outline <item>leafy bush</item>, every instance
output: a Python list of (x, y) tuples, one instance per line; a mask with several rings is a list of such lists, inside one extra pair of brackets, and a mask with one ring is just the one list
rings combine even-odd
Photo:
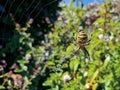
[[(9, 72), (3, 74), (2, 73), (0, 77), (3, 81), (0, 87), (2, 89), (10, 89), (33, 90), (42, 89), (47, 90), (45, 89), (56, 90), (86, 90), (84, 89), (93, 90), (119, 90), (120, 81), (120, 77), (119, 73), (120, 69), (119, 67), (120, 61), (119, 53), (120, 55), (120, 43), (119, 45), (120, 40), (119, 33), (120, 33), (119, 28), (119, 7), (120, 1), (110, 2), (111, 1), (100, 4), (95, 3), (91, 5), (86, 6), (79, 8), (73, 7), (73, 2), (68, 6), (61, 4), (63, 11), (59, 12), (59, 16), (57, 21), (52, 29), (52, 31), (44, 35), (45, 39), (46, 40), (42, 40), (40, 45), (33, 46), (34, 39), (28, 31), (34, 19), (31, 19), (27, 22), (25, 27), (20, 27), (20, 25), (16, 23), (16, 29), (14, 37), (12, 38), (5, 51), (9, 51), (15, 54), (16, 61)], [(85, 54), (81, 49), (79, 52), (75, 53), (77, 48), (76, 42), (75, 40), (78, 33), (78, 29), (82, 27), (86, 31), (88, 36), (91, 40), (89, 45), (86, 47), (90, 55), (90, 57)], [(2, 62), (1, 69), (1, 74), (4, 70), (5, 62)], [(15, 43), (17, 43), (17, 47), (19, 47), (18, 51), (14, 51), (16, 50)], [(42, 87), (40, 80), (44, 81), (44, 84), (42, 81)]]
[[(46, 86), (50, 86), (52, 90), (69, 90), (67, 89), (74, 90), (81, 90), (88, 89), (97, 90), (106, 89), (104, 90), (120, 89), (119, 84), (120, 86), (120, 75), (118, 74), (120, 69), (118, 67), (120, 62), (119, 53), (120, 48), (119, 39), (119, 20), (118, 7), (114, 6), (120, 1), (115, 1), (117, 2), (106, 2), (102, 4), (95, 4), (83, 7), (84, 8), (77, 8), (72, 6), (72, 3), (69, 7), (63, 6), (63, 11), (61, 12), (57, 22), (55, 23), (55, 27), (53, 28), (53, 32), (49, 33), (49, 34), (46, 38), (46, 44), (44, 45), (49, 45), (50, 50), (49, 48), (45, 53), (49, 53), (47, 60), (48, 60), (47, 64), (50, 69), (52, 70), (50, 74), (50, 77), (45, 81), (44, 85)], [(83, 27), (86, 32), (91, 40), (90, 44), (86, 47), (89, 52), (90, 56), (90, 61), (89, 59), (84, 53), (81, 49), (77, 55), (73, 53), (75, 51), (77, 47), (74, 40), (75, 36), (78, 32), (79, 27)]]

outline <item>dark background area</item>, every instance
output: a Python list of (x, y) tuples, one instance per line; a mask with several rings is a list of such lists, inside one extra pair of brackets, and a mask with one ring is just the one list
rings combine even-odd
[[(15, 60), (22, 58), (22, 56), (18, 50), (21, 46), (23, 49), (25, 53), (27, 49), (28, 51), (28, 47), (24, 46), (22, 46), (19, 42), (20, 35), (15, 31), (15, 26), (17, 23), (22, 27), (23, 27), (27, 24), (25, 23), (31, 19), (34, 21), (31, 27), (27, 33), (30, 33), (32, 38), (34, 39), (33, 46), (36, 46), (41, 44), (41, 40), (45, 39), (44, 38), (44, 35), (51, 31), (51, 29), (54, 25), (54, 23), (57, 19), (58, 16), (57, 11), (60, 11), (61, 9), (58, 5), (61, 0), (0, 0), (0, 47), (1, 45), (0, 52), (0, 65), (2, 65), (7, 64), (7, 65), (4, 69), (4, 73), (6, 73), (10, 71), (10, 67), (16, 62), (18, 62)], [(38, 87), (41, 88), (42, 88), (42, 82), (44, 82), (44, 77), (41, 76), (42, 79), (40, 79)], [(13, 43), (13, 37), (16, 42)], [(0, 81), (1, 83), (3, 82), (1, 81)], [(6, 63), (3, 63), (4, 62)]]

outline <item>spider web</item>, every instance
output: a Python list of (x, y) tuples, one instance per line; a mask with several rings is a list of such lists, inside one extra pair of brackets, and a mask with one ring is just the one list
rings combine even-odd
[[(2, 29), (0, 31), (0, 41), (3, 40), (9, 40), (11, 36), (10, 32), (11, 34), (10, 30), (12, 27), (11, 23), (8, 27), (7, 23), (6, 25), (7, 22), (6, 22), (3, 24), (1, 24), (3, 19), (5, 19), (4, 15), (5, 16), (7, 17), (5, 18), (10, 18), (12, 16), (16, 18), (18, 14), (19, 9), (22, 7), (23, 7), (24, 3), (27, 3), (27, 0), (21, 0), (18, 4), (16, 1), (18, 0), (1, 0), (0, 3), (0, 13), (1, 11), (0, 16), (0, 27), (2, 27)], [(33, 16), (31, 15), (35, 12), (36, 8), (38, 8), (41, 4), (42, 6), (42, 0), (40, 0), (36, 3), (35, 4), (35, 0), (31, 0), (31, 1), (27, 6), (25, 9), (25, 10), (22, 11), (20, 16), (17, 21), (16, 19), (15, 21), (16, 23), (20, 23), (25, 15), (27, 15), (27, 14), (25, 13), (29, 11), (28, 15), (29, 14), (27, 17), (29, 18), (27, 19), (33, 18), (35, 20), (40, 14), (43, 10), (44, 9), (55, 2), (60, 1), (58, 0), (53, 0), (53, 1), (51, 0), (51, 2), (45, 3), (45, 5), (41, 7), (39, 11)], [(17, 8), (16, 7), (13, 14), (13, 11), (14, 7), (13, 9), (14, 4), (15, 6), (16, 4)], [(31, 10), (30, 12), (30, 8), (34, 8)], [(10, 24), (11, 22), (11, 21), (9, 22)], [(25, 21), (24, 23), (26, 23)], [(5, 31), (6, 30), (8, 31)]]

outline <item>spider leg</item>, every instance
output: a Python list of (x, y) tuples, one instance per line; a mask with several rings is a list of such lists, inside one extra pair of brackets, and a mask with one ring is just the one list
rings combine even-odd
[(85, 45), (89, 45), (91, 40), (88, 40), (85, 44)]
[(86, 55), (87, 53), (87, 55), (90, 61), (90, 56), (88, 50), (84, 47), (83, 46), (83, 50)]
[(91, 40), (91, 39), (87, 41), (88, 42), (92, 41)]
[(86, 48), (84, 46), (83, 50), (89, 57), (89, 54)]

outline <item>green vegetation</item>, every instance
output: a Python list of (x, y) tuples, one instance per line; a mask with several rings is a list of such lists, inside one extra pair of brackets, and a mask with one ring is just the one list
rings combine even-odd
[[(63, 90), (119, 90), (120, 88), (120, 73), (119, 75), (120, 69), (120, 32), (119, 27), (120, 29), (120, 20), (119, 16), (120, 10), (120, 6), (119, 8), (120, 1), (118, 0), (112, 2), (108, 1), (101, 4), (97, 4), (95, 3), (91, 5), (86, 6), (79, 8), (74, 7), (72, 2), (69, 6), (63, 4), (59, 4), (63, 11), (58, 12), (59, 16), (57, 20), (54, 24), (54, 26), (50, 32), (44, 35), (44, 40), (40, 40), (40, 44), (33, 45), (34, 39), (31, 32), (30, 34), (28, 30), (34, 30), (34, 28), (31, 28), (34, 23), (33, 19), (31, 19), (27, 22), (25, 27), (20, 27), (19, 23), (15, 23), (16, 27), (14, 33), (15, 33), (8, 44), (6, 49), (2, 49), (1, 53), (4, 57), (4, 52), (7, 51), (11, 52), (14, 51), (14, 57), (17, 57), (14, 63), (11, 68), (11, 71), (1, 74), (0, 79), (4, 80), (0, 86), (0, 89), (7, 89), (11, 88), (25, 90)], [(88, 36), (91, 40), (89, 45), (86, 46), (87, 49), (90, 55), (90, 58), (81, 50), (75, 54), (77, 47), (75, 39), (78, 33), (78, 29), (82, 27), (86, 31)], [(1, 72), (4, 71), (4, 67), (1, 64)], [(41, 85), (41, 81), (45, 81), (43, 82), (41, 87)], [(18, 48), (18, 51), (15, 49)]]

